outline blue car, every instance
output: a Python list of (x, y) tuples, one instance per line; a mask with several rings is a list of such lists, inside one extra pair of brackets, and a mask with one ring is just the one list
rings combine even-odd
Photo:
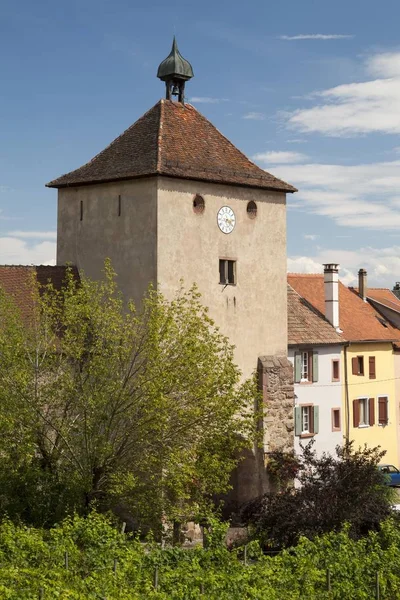
[(382, 464), (378, 466), (378, 469), (387, 476), (387, 482), (389, 486), (400, 486), (400, 471), (395, 466), (387, 464)]

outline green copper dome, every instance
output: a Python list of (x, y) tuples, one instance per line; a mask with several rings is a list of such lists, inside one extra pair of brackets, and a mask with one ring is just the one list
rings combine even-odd
[(166, 59), (162, 61), (158, 68), (157, 77), (163, 81), (178, 79), (186, 81), (190, 79), (194, 76), (192, 66), (187, 60), (183, 58), (178, 49), (175, 37), (174, 35), (172, 48), (170, 53)]

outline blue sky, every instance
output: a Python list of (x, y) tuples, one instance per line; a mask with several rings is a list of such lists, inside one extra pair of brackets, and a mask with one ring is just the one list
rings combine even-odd
[(56, 228), (56, 191), (44, 188), (46, 182), (85, 163), (162, 97), (165, 90), (155, 75), (159, 63), (168, 54), (174, 31), (182, 54), (191, 61), (196, 76), (187, 86), (187, 98), (242, 150), (264, 168), (297, 186), (300, 192), (288, 198), (288, 265), (290, 270), (316, 272), (324, 261), (340, 262), (344, 281), (353, 283), (358, 267), (366, 267), (371, 285), (391, 286), (400, 276), (400, 46), (398, 36), (400, 2), (388, 0), (382, 5), (375, 1), (282, 0), (278, 3), (223, 1), (138, 2), (123, 0), (85, 0), (53, 1), (3, 0), (0, 9), (0, 132), (0, 263), (37, 263), (54, 261)]

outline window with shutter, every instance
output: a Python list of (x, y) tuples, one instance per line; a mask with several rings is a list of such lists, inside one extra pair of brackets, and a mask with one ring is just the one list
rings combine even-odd
[(364, 357), (362, 356), (352, 357), (352, 374), (355, 375), (363, 376), (364, 374)]
[(303, 350), (300, 352), (295, 354), (294, 360), (295, 380), (294, 378), (295, 383), (307, 383), (319, 380), (318, 379), (318, 355), (309, 350)]
[(387, 425), (388, 423), (388, 397), (386, 396), (382, 396), (378, 397), (378, 421), (379, 425)]
[(310, 437), (318, 432), (319, 428), (319, 407), (311, 405), (302, 405), (295, 407), (295, 435), (299, 435), (302, 437)]
[(375, 358), (374, 356), (370, 356), (369, 359), (369, 379), (376, 379), (376, 369)]
[(374, 399), (364, 398), (358, 398), (353, 401), (353, 427), (366, 427), (374, 424), (375, 415), (374, 414)]

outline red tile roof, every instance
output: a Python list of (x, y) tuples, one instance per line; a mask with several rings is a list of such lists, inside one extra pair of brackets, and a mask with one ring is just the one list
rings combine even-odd
[[(0, 266), (0, 287), (9, 295), (13, 297), (16, 304), (25, 318), (29, 318), (33, 307), (33, 297), (31, 291), (32, 277), (36, 277), (39, 284), (43, 286), (51, 282), (56, 290), (61, 290), (65, 281), (67, 267), (63, 266)], [(77, 268), (73, 268), (74, 276), (79, 279)]]
[[(343, 338), (348, 341), (400, 341), (400, 331), (384, 320), (381, 316), (370, 304), (365, 302), (350, 289), (339, 282), (339, 325), (343, 333)], [(325, 311), (324, 276), (320, 274), (288, 274), (288, 283), (305, 299), (323, 315)]]
[(293, 346), (302, 345), (319, 345), (342, 344), (344, 341), (342, 336), (338, 334), (330, 323), (325, 318), (321, 313), (314, 308), (288, 284), (288, 344)]
[(383, 288), (367, 288), (367, 298), (380, 303), (388, 308), (397, 312), (400, 312), (400, 300), (391, 290)]
[(167, 100), (161, 100), (106, 148), (85, 165), (48, 183), (47, 187), (60, 188), (157, 175), (229, 184), (295, 193), (296, 188), (276, 178), (254, 164), (225, 137), (202, 115), (193, 106)]

